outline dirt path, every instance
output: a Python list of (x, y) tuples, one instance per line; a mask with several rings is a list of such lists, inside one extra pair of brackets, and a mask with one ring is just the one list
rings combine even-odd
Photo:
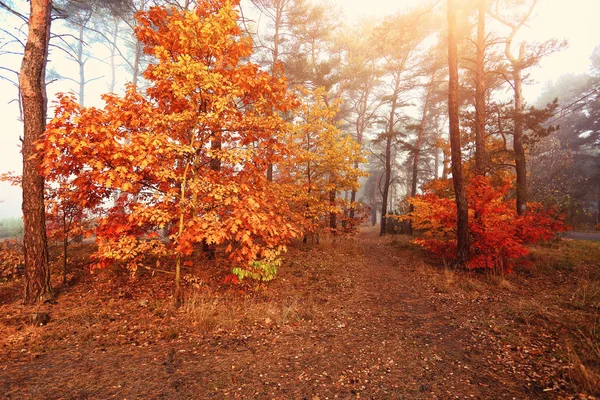
[[(202, 335), (181, 333), (177, 339), (142, 343), (134, 340), (127, 344), (105, 340), (101, 343), (93, 336), (81, 342), (55, 343), (46, 350), (27, 356), (28, 351), (12, 348), (8, 357), (0, 356), (0, 395), (6, 398), (141, 399), (245, 398), (250, 399), (306, 399), (359, 398), (389, 399), (442, 398), (553, 398), (552, 393), (543, 392), (548, 383), (536, 382), (535, 376), (552, 361), (542, 361), (538, 367), (518, 363), (509, 354), (519, 351), (502, 344), (493, 324), (486, 320), (497, 299), (481, 297), (468, 298), (461, 293), (448, 293), (443, 283), (432, 278), (412, 250), (368, 232), (351, 242), (312, 250), (291, 252), (291, 269), (281, 275), (279, 285), (290, 289), (281, 309), (280, 321), (264, 318), (243, 328)], [(99, 333), (110, 328), (99, 324)]]

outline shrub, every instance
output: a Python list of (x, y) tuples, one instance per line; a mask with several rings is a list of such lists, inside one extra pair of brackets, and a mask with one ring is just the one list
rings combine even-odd
[[(512, 184), (506, 180), (495, 184), (490, 177), (477, 176), (470, 180), (466, 188), (469, 208), (470, 258), (466, 268), (473, 269), (490, 269), (503, 273), (511, 271), (517, 262), (529, 253), (526, 245), (552, 239), (558, 233), (568, 229), (554, 208), (546, 208), (537, 203), (529, 203), (527, 215), (516, 215), (514, 201), (506, 199)], [(436, 181), (427, 187), (423, 195), (416, 196), (410, 200), (415, 210), (402, 218), (410, 218), (414, 228), (424, 231), (423, 236), (413, 241), (444, 260), (451, 260), (456, 252), (456, 208), (451, 191), (446, 189), (450, 186), (449, 181)]]

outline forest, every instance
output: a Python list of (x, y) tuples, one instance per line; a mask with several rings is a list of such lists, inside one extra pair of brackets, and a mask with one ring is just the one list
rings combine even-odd
[[(587, 73), (565, 74), (545, 86), (536, 99), (527, 96), (542, 63), (572, 45), (562, 37), (527, 38), (546, 0), (423, 0), (380, 17), (344, 18), (345, 3), (299, 0), (0, 0), (0, 77), (8, 118), (17, 122), (19, 146), (5, 157), (7, 161), (17, 153), (22, 165), (0, 171), (0, 183), (19, 188), (21, 215), (0, 214), (0, 394), (12, 398), (200, 398), (555, 398), (592, 399), (600, 395), (600, 45), (590, 54)], [(0, 195), (0, 207), (13, 201)]]

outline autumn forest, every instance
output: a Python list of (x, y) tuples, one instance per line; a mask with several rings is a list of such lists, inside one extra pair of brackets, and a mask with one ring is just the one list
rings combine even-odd
[(594, 398), (600, 395), (600, 84), (600, 45), (591, 53), (588, 73), (564, 75), (530, 99), (524, 94), (543, 61), (566, 50), (571, 43), (561, 38), (529, 39), (523, 32), (535, 25), (537, 11), (547, 0), (425, 0), (381, 18), (343, 19), (343, 3), (302, 0), (33, 0), (0, 2), (0, 77), (17, 103), (22, 167), (0, 172), (0, 181), (20, 189), (22, 217), (0, 219), (0, 391), (8, 398), (282, 398)]

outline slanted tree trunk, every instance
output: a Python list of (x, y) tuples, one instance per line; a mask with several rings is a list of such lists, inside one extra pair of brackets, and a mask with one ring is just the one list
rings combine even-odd
[(486, 0), (478, 0), (478, 8), (477, 48), (476, 63), (476, 92), (475, 96), (476, 100), (476, 118), (475, 131), (476, 151), (475, 155), (476, 173), (481, 175), (485, 174), (486, 162), (485, 135), (486, 114), (485, 87), (485, 24)]
[(449, 98), (448, 103), (452, 170), (452, 174), (455, 193), (455, 199), (457, 210), (457, 254), (453, 264), (456, 266), (463, 266), (468, 260), (469, 241), (468, 220), (468, 208), (463, 176), (461, 154), (461, 147), (459, 123), (458, 86), (458, 64), (456, 30), (456, 0), (448, 0), (448, 47), (449, 69)]
[(30, 303), (41, 302), (52, 298), (53, 294), (50, 282), (50, 274), (45, 223), (44, 190), (44, 180), (38, 169), (41, 157), (36, 148), (36, 143), (42, 136), (45, 129), (47, 100), (46, 95), (45, 76), (51, 21), (50, 17), (52, 4), (51, 0), (31, 0), (30, 4), (29, 31), (21, 67), (19, 82), (23, 112), (24, 132), (22, 145), (23, 163), (23, 173), (22, 180), (23, 200), (22, 207), (24, 227), (25, 302)]

